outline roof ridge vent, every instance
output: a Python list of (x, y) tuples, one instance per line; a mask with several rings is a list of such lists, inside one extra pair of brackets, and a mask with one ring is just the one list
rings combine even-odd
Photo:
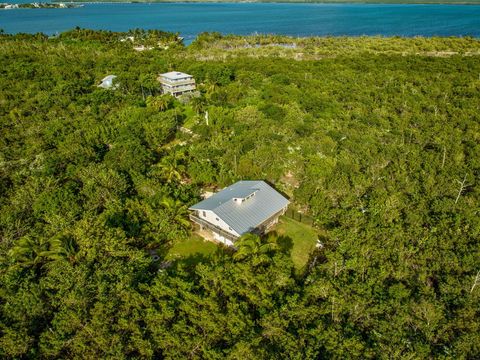
[(241, 204), (253, 197), (259, 189), (248, 189), (251, 191), (246, 191), (245, 193), (240, 196), (233, 197), (233, 201), (237, 203), (237, 204)]

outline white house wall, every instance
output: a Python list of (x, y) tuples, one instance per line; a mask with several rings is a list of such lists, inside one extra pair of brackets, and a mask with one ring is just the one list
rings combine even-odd
[(213, 233), (213, 235), (214, 239), (228, 246), (233, 246), (234, 244), (231, 240), (227, 239), (224, 237), (216, 233)]
[(216, 215), (213, 211), (209, 210), (196, 210), (198, 211), (198, 215), (199, 217), (216, 226), (227, 232), (228, 232), (237, 236), (241, 236), (236, 231), (229, 227), (229, 225)]

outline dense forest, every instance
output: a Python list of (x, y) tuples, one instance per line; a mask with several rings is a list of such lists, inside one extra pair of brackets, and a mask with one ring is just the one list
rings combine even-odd
[[(321, 38), (299, 39), (270, 36), (242, 37), (202, 34), (186, 48), (176, 34), (137, 30), (121, 33), (76, 29), (56, 36), (0, 34), (0, 343), (1, 359), (105, 358), (238, 359), (404, 358), (479, 359), (480, 347), (480, 41), (470, 38)], [(162, 266), (170, 248), (193, 235), (186, 208), (201, 199), (202, 191), (221, 188), (241, 179), (265, 179), (289, 196), (294, 208), (311, 217), (323, 245), (311, 253), (305, 267), (298, 271), (292, 261), (288, 239), (275, 235), (240, 239), (237, 252), (219, 247), (212, 256), (193, 255)], [(196, 76), (198, 95), (176, 99), (161, 93), (157, 75), (174, 69)], [(115, 88), (107, 90), (97, 86), (105, 75), (117, 75)], [(162, 258), (154, 262), (152, 250)]]

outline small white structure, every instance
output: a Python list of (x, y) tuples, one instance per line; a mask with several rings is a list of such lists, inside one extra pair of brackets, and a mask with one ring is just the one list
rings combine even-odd
[(118, 77), (115, 75), (109, 75), (107, 76), (101, 80), (101, 84), (100, 84), (97, 86), (106, 89), (116, 89), (118, 86), (118, 84), (114, 84), (114, 79)]
[(128, 36), (124, 38), (121, 38), (120, 41), (123, 42), (129, 41), (134, 42), (135, 39), (134, 36)]
[(135, 46), (132, 48), (136, 51), (140, 51), (138, 52), (149, 50), (151, 50), (155, 48), (151, 46), (138, 45), (140, 46)]
[(186, 74), (181, 72), (171, 71), (173, 72), (164, 73), (159, 75), (158, 80), (162, 86), (163, 93), (167, 93), (177, 97), (187, 93), (191, 93), (196, 90), (196, 85), (195, 80), (192, 75)]
[(230, 186), (189, 208), (192, 212), (190, 216), (191, 221), (200, 226), (200, 230), (208, 230), (212, 235), (214, 239), (226, 245), (230, 246), (234, 245), (235, 240), (245, 233), (263, 234), (272, 226), (278, 222), (278, 217), (286, 212), (289, 201), (269, 185), (263, 181), (240, 181)]

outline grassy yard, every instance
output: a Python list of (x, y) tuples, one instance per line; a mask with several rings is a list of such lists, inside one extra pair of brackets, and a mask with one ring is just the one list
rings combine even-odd
[(315, 247), (318, 237), (318, 233), (314, 228), (287, 217), (283, 216), (279, 219), (279, 223), (275, 228), (275, 230), (279, 236), (285, 236), (290, 238), (293, 242), (291, 252), (292, 259), (297, 270), (301, 270), (306, 264), (309, 258), (309, 256)]
[[(274, 230), (281, 236), (289, 237), (292, 241), (291, 248), (291, 256), (297, 270), (301, 271), (306, 264), (312, 251), (315, 247), (318, 236), (318, 232), (314, 228), (287, 217), (283, 216), (279, 219), (279, 223)], [(204, 240), (197, 234), (192, 234), (190, 238), (177, 243), (171, 248), (166, 257), (166, 260), (186, 259), (191, 258), (192, 262), (196, 262), (201, 261), (201, 258), (207, 258), (215, 253), (219, 249), (218, 245), (212, 242)]]
[(174, 260), (180, 258), (186, 258), (199, 255), (202, 256), (207, 257), (215, 253), (218, 249), (218, 247), (215, 243), (205, 240), (196, 234), (192, 234), (191, 237), (175, 244), (173, 246), (169, 251), (166, 257), (166, 260)]

